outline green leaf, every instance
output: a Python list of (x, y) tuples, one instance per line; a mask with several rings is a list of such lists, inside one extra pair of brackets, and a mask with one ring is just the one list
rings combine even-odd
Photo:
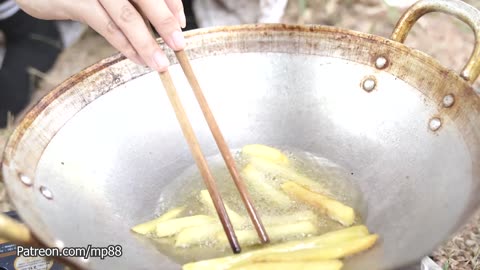
[(450, 269), (449, 265), (449, 261), (448, 261), (444, 263), (442, 267), (443, 270), (449, 270)]

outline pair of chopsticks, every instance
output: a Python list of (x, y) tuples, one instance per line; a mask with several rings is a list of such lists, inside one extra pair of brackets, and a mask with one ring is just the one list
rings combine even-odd
[[(231, 247), (234, 253), (240, 253), (241, 249), (232, 224), (227, 212), (221, 196), (217, 188), (215, 181), (206, 161), (187, 115), (180, 100), (168, 69), (166, 72), (159, 72), (159, 76), (163, 84), (189, 147), (205, 183)], [(257, 213), (242, 179), (236, 167), (234, 159), (209, 106), (188, 59), (187, 55), (184, 50), (174, 52), (188, 81), (194, 93), (214, 138), (224, 160), (238, 190), (240, 194), (249, 216), (262, 243), (268, 243), (269, 239), (261, 220)], [(149, 21), (137, 5), (137, 9), (144, 19), (146, 24), (153, 36), (155, 35)]]

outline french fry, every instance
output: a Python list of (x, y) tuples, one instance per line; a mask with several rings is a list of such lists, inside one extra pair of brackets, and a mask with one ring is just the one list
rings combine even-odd
[[(208, 190), (201, 190), (200, 193), (200, 200), (203, 205), (207, 208), (210, 215), (217, 217), (218, 215), (216, 211), (212, 200), (209, 194)], [(246, 218), (243, 217), (237, 213), (233, 210), (224, 202), (225, 207), (228, 215), (230, 219), (234, 226), (235, 227), (237, 228), (241, 226), (246, 222)]]
[(353, 239), (333, 245), (324, 247), (294, 251), (287, 254), (283, 253), (278, 253), (264, 254), (253, 257), (252, 261), (259, 262), (284, 262), (307, 261), (330, 260), (340, 259), (362, 252), (370, 248), (375, 244), (379, 237), (378, 235), (375, 234)]
[(331, 260), (329, 261), (321, 261), (299, 262), (283, 262), (279, 263), (277, 262), (257, 263), (247, 264), (232, 268), (232, 270), (290, 270), (294, 269), (311, 270), (339, 270), (343, 267), (343, 263), (338, 260)]
[[(200, 245), (207, 242), (212, 242), (216, 241), (218, 234), (223, 231), (220, 223), (214, 225), (212, 224), (208, 224), (199, 226), (191, 227), (184, 229), (177, 234), (175, 240), (175, 246), (177, 247), (186, 248), (192, 246)], [(318, 217), (311, 210), (306, 210), (283, 216), (263, 216), (262, 218), (263, 224), (267, 226), (274, 225), (282, 225), (295, 223), (303, 221), (306, 221), (314, 223)], [(248, 224), (244, 224), (245, 228)]]
[(177, 207), (179, 208), (175, 208), (168, 211), (164, 214), (157, 218), (152, 220), (135, 226), (131, 228), (131, 230), (139, 234), (145, 235), (151, 233), (155, 232), (156, 227), (157, 223), (172, 219), (178, 217), (185, 209), (185, 207)]
[(290, 252), (298, 250), (313, 248), (318, 248), (336, 244), (353, 239), (362, 237), (367, 236), (370, 234), (367, 227), (363, 225), (358, 225), (348, 228), (339, 230), (326, 233), (319, 236), (316, 236), (301, 240), (296, 241), (292, 241), (284, 243), (273, 245), (257, 251), (252, 251), (258, 254), (263, 253), (263, 254), (270, 253)]
[(217, 234), (223, 231), (221, 224), (208, 224), (204, 225), (192, 227), (184, 229), (177, 234), (175, 240), (175, 247), (179, 247), (184, 248), (201, 244), (210, 241), (216, 241)]
[(274, 187), (264, 173), (258, 170), (253, 166), (253, 165), (249, 164), (242, 170), (242, 174), (244, 178), (255, 190), (264, 195), (264, 198), (280, 206), (284, 207), (288, 207), (292, 205), (292, 202), (289, 197), (285, 195), (285, 194)]
[(312, 190), (331, 197), (331, 192), (327, 189), (321, 184), (305, 176), (298, 173), (293, 169), (270, 161), (262, 158), (255, 157), (250, 159), (250, 164), (257, 168), (259, 170), (271, 175), (276, 176), (288, 181), (292, 181), (300, 185), (305, 186)]
[(306, 188), (291, 181), (282, 184), (281, 187), (287, 194), (300, 201), (308, 204), (323, 210), (331, 218), (337, 221), (345, 226), (351, 226), (355, 221), (355, 212), (352, 208), (319, 193), (313, 192)]
[[(301, 222), (291, 224), (281, 225), (266, 226), (266, 230), (269, 236), (271, 242), (277, 242), (282, 240), (300, 236), (310, 235), (318, 233), (318, 229), (313, 223), (306, 221)], [(252, 230), (240, 230), (236, 231), (236, 235), (238, 240), (240, 244), (244, 246), (249, 246), (261, 243), (260, 242), (256, 230), (250, 229)], [(220, 244), (224, 245), (228, 245), (228, 241), (227, 238), (223, 232), (217, 234), (217, 239)]]
[(194, 215), (196, 216), (191, 216), (168, 220), (160, 222), (156, 224), (156, 233), (157, 237), (166, 237), (174, 235), (186, 228), (208, 224), (215, 224), (216, 220), (214, 218), (204, 215)]
[(353, 239), (364, 237), (370, 235), (367, 227), (363, 225), (359, 225), (335, 231), (334, 231), (321, 235), (297, 241), (292, 241), (274, 245), (261, 249), (236, 255), (213, 259), (190, 263), (183, 266), (183, 270), (222, 270), (252, 262), (252, 258), (274, 253), (290, 254), (290, 252), (307, 249), (318, 248), (335, 245), (343, 242), (347, 242)]
[(284, 165), (288, 165), (289, 161), (288, 157), (279, 150), (265, 145), (257, 144), (250, 144), (252, 145), (247, 145), (242, 148), (242, 154), (248, 157), (259, 157), (280, 164)]
[(305, 211), (294, 212), (296, 213), (282, 215), (278, 216), (268, 216), (266, 215), (261, 217), (264, 224), (265, 225), (272, 225), (287, 224), (294, 223), (302, 221), (308, 221), (314, 223), (317, 221), (318, 217), (313, 211), (309, 210), (303, 210)]

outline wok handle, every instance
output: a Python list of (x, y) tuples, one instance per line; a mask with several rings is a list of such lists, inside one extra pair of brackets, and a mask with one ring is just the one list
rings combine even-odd
[(31, 232), (29, 228), (25, 225), (4, 214), (0, 214), (0, 239), (6, 241), (11, 242), (18, 245), (27, 246), (39, 246), (39, 244), (34, 237)]
[(408, 34), (416, 22), (425, 14), (435, 12), (439, 12), (451, 15), (461, 20), (470, 26), (474, 32), (475, 36), (475, 48), (468, 62), (460, 76), (468, 82), (473, 84), (480, 74), (480, 11), (465, 2), (458, 0), (421, 0), (408, 9), (398, 22), (391, 36), (392, 40), (402, 43), (406, 40)]

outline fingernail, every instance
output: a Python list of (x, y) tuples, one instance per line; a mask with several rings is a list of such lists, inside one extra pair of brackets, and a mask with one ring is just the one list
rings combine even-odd
[(159, 71), (163, 71), (167, 69), (170, 63), (167, 57), (161, 52), (158, 51), (154, 53), (154, 60), (156, 64)]
[(186, 17), (184, 12), (183, 10), (178, 13), (178, 17), (180, 21), (179, 23), (180, 23), (181, 28), (185, 28), (186, 26)]
[(176, 31), (172, 33), (172, 39), (176, 49), (179, 50), (183, 49), (186, 45), (186, 43), (182, 32), (180, 31)]

